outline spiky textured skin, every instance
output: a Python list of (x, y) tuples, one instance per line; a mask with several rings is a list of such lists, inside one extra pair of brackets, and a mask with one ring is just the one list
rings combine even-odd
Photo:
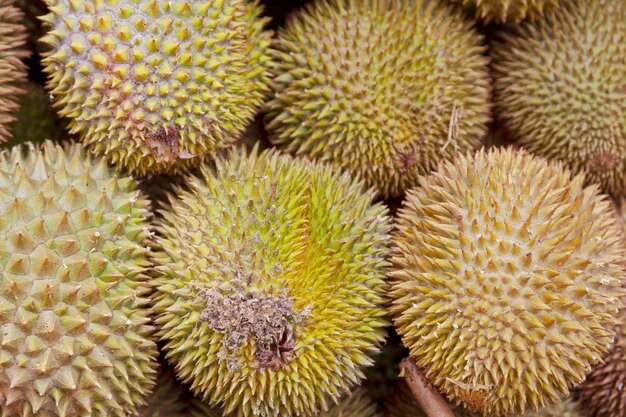
[(538, 409), (557, 400), (583, 381), (586, 375), (611, 345), (622, 292), (620, 286), (626, 277), (623, 266), (624, 250), (613, 206), (594, 186), (584, 187), (582, 174), (572, 178), (568, 170), (522, 151), (492, 149), (442, 164), (437, 172), (422, 179), (419, 187), (409, 192), (397, 219), (391, 270), (391, 309), (396, 327), (410, 353), (430, 381), (455, 403), (463, 403), (471, 411), (503, 416)]
[(343, 399), (336, 405), (327, 412), (322, 412), (317, 415), (319, 417), (382, 417), (375, 403), (364, 388), (358, 388), (353, 394), (349, 395)]
[(266, 70), (269, 33), (263, 31), (264, 22), (257, 2), (241, 0), (103, 0), (48, 0), (51, 12), (46, 18), (50, 33), (43, 40), (53, 48), (44, 59), (45, 70), (50, 76), (49, 85), (61, 114), (71, 119), (71, 131), (80, 135), (96, 153), (106, 155), (110, 161), (140, 176), (158, 173), (174, 173), (196, 164), (233, 143), (246, 127), (260, 105), (267, 90)]
[(156, 384), (155, 389), (147, 399), (147, 404), (141, 408), (135, 417), (221, 417), (221, 414), (200, 403), (200, 401), (194, 398), (189, 399), (185, 387), (181, 384), (177, 382), (173, 371), (169, 366), (163, 365), (159, 371)]
[(503, 34), (493, 48), (496, 106), (499, 117), (522, 145), (532, 152), (545, 157), (562, 161), (575, 172), (587, 172), (589, 183), (599, 183), (605, 191), (617, 195), (626, 191), (626, 74), (626, 3), (622, 0), (573, 0), (563, 2), (563, 6), (539, 19), (518, 26)]
[(9, 147), (27, 141), (35, 143), (41, 143), (47, 139), (58, 142), (68, 139), (71, 136), (67, 130), (67, 120), (61, 119), (53, 108), (49, 94), (44, 87), (33, 82), (29, 82), (24, 85), (25, 92), (20, 98), (19, 110), (16, 114), (16, 119), (11, 125), (13, 136), (3, 147)]
[(423, 0), (322, 0), (313, 2), (293, 17), (279, 34), (274, 50), (275, 64), (271, 69), (273, 96), (266, 106), (268, 111), (267, 123), (271, 141), (292, 153), (331, 163), (343, 170), (359, 174), (386, 197), (399, 195), (417, 183), (418, 176), (435, 168), (438, 162), (474, 148), (480, 144), (490, 117), (490, 91), (482, 38), (460, 14), (438, 2)]
[(554, 9), (560, 4), (561, 0), (452, 0), (453, 2), (460, 3), (474, 12), (477, 17), (487, 23), (492, 22), (500, 23), (511, 22), (518, 22), (524, 19), (534, 19), (540, 17), (546, 12)]
[(26, 80), (27, 70), (24, 61), (30, 54), (26, 46), (26, 29), (23, 25), (24, 14), (15, 5), (14, 0), (0, 0), (0, 143), (5, 142), (11, 138), (12, 134), (9, 126), (15, 119), (15, 113), (19, 107), (19, 97), (23, 92), (19, 85)]
[(147, 202), (136, 190), (133, 179), (114, 176), (104, 161), (94, 160), (77, 145), (64, 148), (47, 141), (40, 148), (33, 145), (15, 147), (0, 153), (0, 388), (0, 417), (125, 417), (134, 413), (154, 384), (156, 347), (151, 338), (146, 294), (150, 291), (145, 273), (149, 262), (145, 246), (149, 233)]
[[(271, 151), (247, 154), (242, 150), (235, 150), (226, 158), (220, 158), (214, 168), (204, 167), (200, 178), (188, 178), (189, 191), (181, 191), (163, 214), (158, 242), (162, 249), (155, 258), (160, 275), (154, 304), (159, 332), (168, 360), (176, 366), (177, 375), (211, 406), (222, 407), (234, 416), (308, 416), (320, 409), (326, 410), (364, 377), (362, 368), (371, 365), (385, 335), (384, 280), (388, 240), (389, 222), (384, 205), (371, 205), (375, 194), (347, 174), (339, 175), (328, 166), (297, 159)], [(240, 296), (238, 307), (233, 313), (238, 327), (233, 328), (229, 322), (212, 323), (204, 313), (217, 301)], [(239, 315), (247, 306), (262, 301), (276, 304), (252, 315)], [(246, 336), (242, 330), (249, 324), (260, 327), (276, 324), (276, 329)], [(243, 335), (232, 349), (225, 350), (225, 346), (239, 331)], [(277, 318), (270, 317), (277, 308), (292, 310)], [(212, 294), (214, 301), (208, 301), (207, 291)]]

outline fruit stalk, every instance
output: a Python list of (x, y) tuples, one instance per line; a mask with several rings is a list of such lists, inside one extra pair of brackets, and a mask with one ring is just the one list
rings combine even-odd
[(431, 384), (428, 383), (423, 375), (414, 362), (408, 358), (404, 358), (400, 364), (401, 372), (412, 392), (419, 402), (423, 410), (428, 417), (455, 417), (453, 413), (450, 409), (447, 402), (440, 393), (433, 388)]

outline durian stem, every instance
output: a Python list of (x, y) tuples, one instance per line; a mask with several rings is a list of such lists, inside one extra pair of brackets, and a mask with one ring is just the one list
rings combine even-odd
[(423, 410), (428, 417), (455, 417), (447, 402), (439, 392), (431, 386), (413, 361), (408, 358), (404, 358), (401, 363), (400, 366), (403, 371), (405, 379), (412, 392), (419, 402)]

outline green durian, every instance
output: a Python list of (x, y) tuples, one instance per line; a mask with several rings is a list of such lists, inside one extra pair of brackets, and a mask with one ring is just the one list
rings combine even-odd
[(101, 0), (48, 0), (51, 12), (44, 18), (49, 32), (42, 40), (52, 48), (45, 55), (43, 62), (50, 79), (48, 84), (61, 115), (70, 118), (70, 132), (77, 134), (97, 155), (105, 155), (110, 162), (139, 176), (183, 171), (233, 144), (254, 116), (267, 91), (267, 52), (271, 34), (263, 30), (266, 20), (257, 1), (233, 0)]
[(363, 369), (371, 365), (385, 337), (386, 316), (384, 275), (390, 228), (386, 207), (373, 203), (375, 193), (347, 174), (338, 174), (328, 166), (279, 154), (275, 150), (248, 153), (237, 148), (211, 166), (204, 166), (200, 176), (187, 178), (188, 190), (179, 189), (170, 206), (161, 210), (155, 259), (159, 274), (154, 302), (158, 332), (167, 360), (175, 366), (177, 376), (191, 387), (192, 391), (209, 405), (224, 409), (226, 414), (241, 417), (307, 416), (327, 409), (364, 379)]
[(151, 232), (147, 202), (136, 189), (134, 179), (114, 174), (104, 160), (94, 159), (77, 144), (62, 146), (46, 141), (41, 145), (27, 144), (0, 152), (0, 388), (0, 417), (126, 417), (135, 413), (153, 387), (156, 373), (156, 349), (147, 301), (151, 289), (146, 273), (150, 265), (148, 245)]
[(311, 3), (295, 14), (279, 32), (273, 49), (274, 63), (271, 68), (272, 98), (266, 105), (267, 115), (266, 122), (271, 142), (291, 153), (334, 164), (336, 168), (359, 175), (371, 186), (376, 187), (384, 198), (399, 196), (417, 183), (419, 177), (435, 168), (439, 162), (480, 146), (490, 120), (490, 79), (484, 39), (458, 11), (440, 1), (416, 0), (319, 0)]

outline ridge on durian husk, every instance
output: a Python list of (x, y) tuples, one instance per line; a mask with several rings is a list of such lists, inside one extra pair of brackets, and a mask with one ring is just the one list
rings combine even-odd
[(15, 4), (15, 0), (0, 0), (0, 121), (0, 144), (8, 140), (13, 136), (9, 125), (15, 121), (15, 113), (19, 108), (19, 97), (23, 92), (20, 84), (26, 81), (27, 67), (23, 61), (31, 55), (26, 46), (27, 33), (26, 28), (23, 24), (24, 14)]
[(166, 359), (174, 366), (178, 377), (209, 405), (224, 409), (225, 414), (243, 417), (307, 416), (330, 408), (336, 401), (364, 379), (363, 368), (372, 364), (384, 338), (386, 324), (384, 269), (387, 265), (389, 221), (386, 208), (380, 204), (373, 204), (374, 191), (365, 189), (363, 183), (346, 174), (338, 174), (328, 166), (279, 154), (273, 150), (260, 153), (236, 149), (219, 158), (214, 166), (203, 166), (201, 176), (187, 178), (187, 191), (180, 189), (171, 200), (171, 207), (161, 210), (158, 244), (160, 248), (155, 257), (159, 276), (153, 304)]
[(0, 417), (126, 417), (145, 401), (144, 396), (153, 388), (156, 370), (156, 346), (153, 341), (147, 302), (151, 290), (146, 273), (149, 266), (147, 243), (150, 233), (148, 203), (136, 189), (132, 178), (115, 175), (103, 160), (94, 159), (77, 144), (60, 146), (48, 141), (39, 146), (31, 143), (0, 152), (0, 339)]
[(399, 196), (417, 183), (418, 176), (434, 169), (439, 161), (453, 158), (459, 152), (466, 152), (479, 146), (487, 131), (486, 125), (490, 119), (490, 85), (483, 38), (458, 11), (437, 1), (414, 0), (321, 0), (311, 3), (295, 14), (280, 31), (273, 47), (274, 63), (271, 68), (273, 97), (265, 106), (267, 113), (266, 122), (272, 143), (291, 153), (331, 163), (337, 168), (360, 175), (371, 186), (375, 186), (383, 197)]
[(509, 149), (491, 149), (443, 163), (435, 173), (422, 178), (419, 187), (411, 190), (397, 216), (390, 271), (392, 304), (390, 308), (396, 327), (411, 355), (430, 381), (455, 404), (463, 403), (470, 411), (501, 416), (535, 410), (555, 402), (584, 380), (585, 376), (611, 346), (626, 273), (623, 266), (624, 248), (612, 204), (595, 186), (584, 187), (583, 175), (572, 176), (563, 166), (526, 153)]
[(493, 22), (497, 23), (516, 22), (526, 19), (532, 20), (541, 16), (545, 13), (556, 8), (560, 4), (561, 0), (451, 0), (454, 2), (459, 3), (473, 11), (476, 17), (482, 20), (486, 23)]
[(68, 139), (70, 136), (67, 130), (67, 120), (61, 119), (53, 108), (49, 93), (45, 89), (44, 87), (30, 81), (23, 85), (24, 93), (20, 98), (19, 112), (18, 110), (15, 115), (16, 119), (11, 125), (13, 136), (9, 141), (2, 145), (6, 148), (19, 144), (21, 140), (27, 140), (34, 143), (41, 143), (48, 139), (54, 142), (60, 142)]
[(536, 20), (512, 27), (500, 34), (500, 39), (492, 47), (494, 78), (494, 99), (498, 117), (510, 132), (526, 149), (538, 155), (563, 162), (576, 173), (585, 171), (589, 183), (599, 183), (604, 191), (616, 195), (626, 192), (626, 92), (623, 87), (626, 83), (626, 2), (622, 0), (570, 0), (557, 9)]
[(185, 171), (233, 144), (254, 116), (268, 91), (266, 69), (271, 34), (263, 29), (267, 19), (262, 17), (258, 1), (234, 0), (177, 1), (161, 0), (75, 0), (48, 0), (51, 12), (45, 18), (49, 33), (42, 40), (51, 47), (43, 61), (49, 80), (48, 84), (60, 114), (71, 119), (70, 127), (97, 155), (105, 155), (109, 161), (138, 176)]

